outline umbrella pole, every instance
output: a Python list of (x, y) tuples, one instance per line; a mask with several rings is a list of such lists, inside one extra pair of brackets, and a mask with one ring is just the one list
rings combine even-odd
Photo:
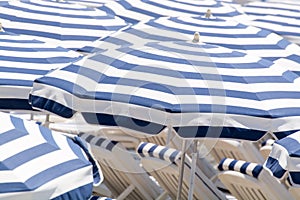
[(182, 151), (181, 162), (179, 170), (179, 176), (178, 185), (177, 196), (176, 200), (180, 200), (181, 199), (182, 187), (183, 179), (184, 169), (185, 157), (186, 141), (187, 140), (183, 140)]
[(169, 147), (171, 139), (172, 131), (172, 129), (170, 125), (167, 126), (168, 130), (166, 140), (166, 146)]
[(190, 185), (188, 195), (188, 200), (192, 200), (193, 198), (194, 186), (194, 182), (196, 167), (196, 165), (198, 157), (198, 148), (197, 150), (198, 145), (198, 141), (196, 140), (195, 140), (193, 145), (192, 162), (190, 178)]

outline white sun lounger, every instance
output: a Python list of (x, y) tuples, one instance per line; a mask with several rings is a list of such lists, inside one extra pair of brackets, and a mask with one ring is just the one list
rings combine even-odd
[[(179, 168), (181, 153), (180, 151), (151, 143), (142, 142), (138, 147), (137, 151), (141, 158), (141, 162), (143, 166), (158, 182), (164, 189), (168, 192), (172, 199), (176, 199), (178, 181), (179, 173)], [(219, 199), (226, 199), (226, 195), (216, 188), (212, 181), (205, 176), (202, 171), (196, 168), (195, 183), (195, 189), (193, 195), (193, 199), (201, 199), (205, 200), (210, 199), (210, 200)], [(183, 184), (182, 199), (187, 199), (188, 195), (189, 186), (191, 170), (191, 159), (187, 155), (185, 159), (184, 171)]]
[(228, 188), (232, 195), (241, 200), (288, 200), (292, 200), (293, 198), (286, 188), (284, 184), (282, 184), (266, 170), (264, 170), (263, 166), (255, 163), (251, 163), (244, 161), (237, 160), (228, 158), (223, 158), (218, 167), (222, 171), (219, 175), (220, 180), (222, 181), (224, 185)]
[(238, 141), (227, 139), (208, 139), (204, 141), (207, 148), (218, 163), (224, 158), (230, 158), (238, 160), (246, 160), (250, 162), (253, 162), (263, 164), (265, 160), (262, 156), (257, 148), (251, 142), (245, 141)]
[(85, 133), (81, 133), (79, 136), (89, 142), (95, 157), (99, 162), (103, 171), (104, 177), (104, 183), (109, 189), (112, 193), (112, 197), (118, 199), (118, 200), (123, 199), (137, 200), (146, 199), (159, 199), (164, 197), (165, 195), (159, 186), (154, 183), (150, 178), (143, 168), (139, 167), (139, 162), (133, 158), (127, 150), (118, 142), (109, 140), (105, 138), (99, 137), (89, 134)]

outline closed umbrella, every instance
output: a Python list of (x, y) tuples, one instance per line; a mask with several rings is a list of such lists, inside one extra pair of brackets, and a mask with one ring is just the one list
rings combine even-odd
[(19, 1), (5, 1), (1, 2), (0, 11), (0, 20), (5, 30), (10, 32), (32, 36), (36, 39), (47, 42), (51, 42), (57, 45), (74, 50), (78, 50), (84, 46), (117, 30), (127, 25), (124, 21), (119, 18), (107, 14), (107, 13), (94, 8), (91, 8), (77, 4), (73, 4), (68, 2), (60, 1), (42, 0), (44, 1), (36, 0), (23, 0)]
[(88, 144), (76, 136), (69, 137), (57, 132), (52, 131), (33, 122), (14, 117), (4, 113), (0, 113), (1, 124), (0, 129), (0, 147), (1, 151), (0, 158), (0, 199), (15, 199), (19, 198), (28, 200), (37, 199), (87, 199), (92, 196), (92, 191), (93, 185), (99, 185), (103, 180), (102, 173), (98, 165), (89, 150)]

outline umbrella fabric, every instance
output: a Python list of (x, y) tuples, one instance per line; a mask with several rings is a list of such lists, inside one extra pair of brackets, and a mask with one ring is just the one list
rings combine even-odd
[(116, 15), (122, 18), (128, 22), (134, 24), (141, 21), (146, 21), (155, 18), (166, 16), (174, 17), (183, 16), (204, 16), (209, 8), (212, 12), (214, 16), (229, 18), (238, 17), (242, 14), (232, 7), (224, 5), (222, 3), (214, 1), (198, 1), (166, 0), (162, 1), (156, 0), (120, 0), (118, 1), (111, 1), (102, 7), (98, 8), (112, 14)]
[(78, 4), (74, 4), (66, 2), (59, 2), (48, 0), (22, 0), (20, 1), (7, 1), (1, 2), (0, 13), (0, 20), (5, 30), (10, 32), (32, 36), (37, 39), (47, 42), (51, 42), (57, 45), (74, 50), (77, 50), (93, 41), (103, 37), (113, 32), (126, 25), (124, 21), (117, 17), (111, 16), (104, 12), (94, 8), (90, 8)]
[(102, 173), (98, 165), (89, 152), (88, 144), (76, 136), (68, 137), (58, 132), (51, 131), (44, 127), (37, 125), (35, 122), (23, 120), (4, 113), (0, 113), (1, 124), (0, 129), (0, 178), (0, 199), (15, 199), (18, 197), (22, 199), (87, 199), (92, 195), (93, 185), (98, 185), (103, 181)]
[(83, 56), (70, 50), (59, 47), (26, 37), (1, 31), (0, 34), (0, 50), (1, 54), (0, 63), (0, 109), (10, 110), (14, 109), (21, 110), (30, 110), (32, 109), (28, 102), (28, 96), (33, 84), (34, 80), (54, 69), (64, 67), (73, 62), (80, 60)]
[(290, 4), (284, 2), (278, 3), (280, 2), (275, 2), (269, 1), (271, 2), (252, 2), (240, 8), (249, 16), (247, 20), (241, 18), (239, 19), (248, 24), (266, 29), (274, 32), (297, 44), (300, 44), (300, 5)]
[(93, 7), (95, 8), (103, 6), (104, 4), (109, 2), (112, 1), (118, 1), (116, 0), (68, 0), (68, 2), (79, 4), (84, 6)]
[(300, 164), (299, 166), (300, 160), (300, 132), (296, 132), (280, 140), (275, 141), (275, 142), (272, 147), (272, 150), (269, 156), (264, 165), (265, 168), (271, 171), (274, 176), (278, 178), (282, 178), (287, 172), (288, 174), (290, 179), (289, 179), (292, 185), (295, 186), (300, 186)]
[(183, 137), (221, 137), (257, 140), (268, 131), (273, 132), (278, 136), (300, 129), (299, 123), (295, 122), (299, 119), (300, 93), (295, 74), (285, 70), (269, 61), (225, 48), (204, 44), (195, 44), (191, 42), (160, 42), (109, 50), (92, 56), (83, 61), (53, 72), (35, 81), (30, 100), (33, 107), (55, 113), (65, 117), (72, 117), (73, 113), (77, 111), (82, 113), (88, 123), (123, 127), (151, 134), (157, 134), (167, 126), (172, 126)]
[(150, 20), (147, 22), (138, 24), (120, 31), (94, 43), (92, 47), (84, 47), (89, 51), (97, 52), (105, 49), (116, 48), (123, 46), (128, 46), (136, 44), (140, 44), (140, 45), (149, 41), (175, 41), (192, 40), (192, 37), (195, 31), (200, 32), (200, 41), (207, 43), (245, 52), (249, 54), (264, 58), (283, 66), (287, 67), (292, 71), (300, 74), (300, 47), (297, 45), (290, 42), (282, 37), (267, 30), (245, 25), (232, 20), (227, 20), (216, 18), (207, 19), (203, 17), (163, 17), (158, 19)]

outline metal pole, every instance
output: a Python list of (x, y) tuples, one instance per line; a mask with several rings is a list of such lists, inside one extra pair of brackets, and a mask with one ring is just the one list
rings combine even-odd
[(188, 195), (188, 200), (192, 200), (193, 199), (194, 185), (195, 185), (194, 182), (195, 175), (196, 169), (196, 165), (198, 158), (198, 148), (197, 150), (198, 145), (198, 141), (196, 140), (195, 140), (193, 145), (192, 162), (190, 177), (190, 185)]
[(166, 146), (169, 147), (171, 139), (172, 133), (172, 126), (170, 125), (167, 126), (168, 130), (166, 140)]
[(177, 196), (176, 200), (180, 200), (181, 199), (182, 187), (183, 179), (184, 169), (185, 157), (186, 141), (187, 140), (183, 140), (182, 150), (181, 161), (180, 167), (179, 170), (179, 176), (178, 185)]

